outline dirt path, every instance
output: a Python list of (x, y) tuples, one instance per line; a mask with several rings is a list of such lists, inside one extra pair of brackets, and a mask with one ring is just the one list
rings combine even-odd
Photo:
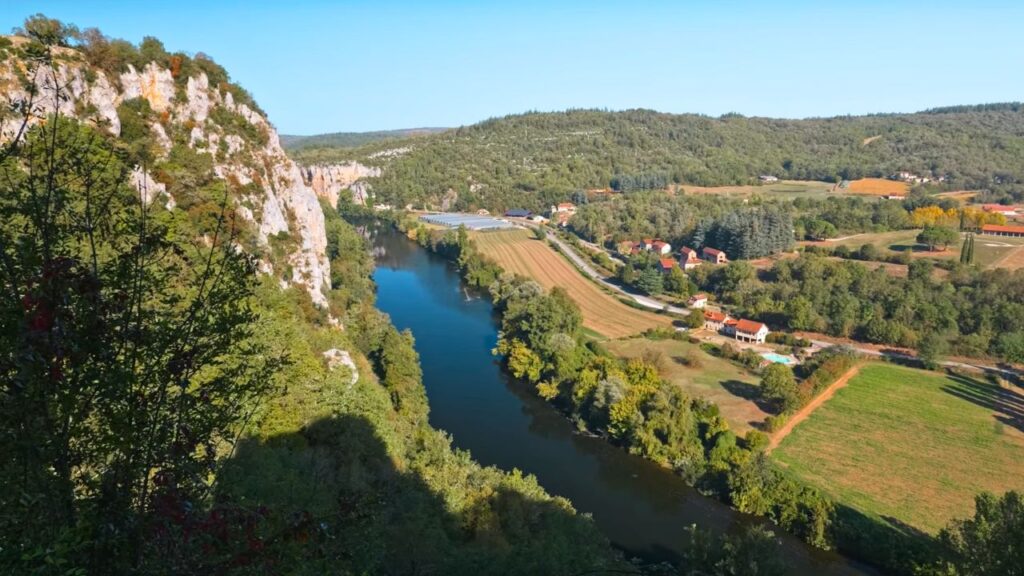
[(855, 364), (820, 394), (805, 406), (790, 417), (781, 429), (772, 435), (767, 451), (770, 452), (780, 445), (783, 439), (790, 434), (795, 427), (797, 425), (806, 419), (818, 408), (831, 398), (838, 390), (842, 388), (859, 372), (860, 364)]

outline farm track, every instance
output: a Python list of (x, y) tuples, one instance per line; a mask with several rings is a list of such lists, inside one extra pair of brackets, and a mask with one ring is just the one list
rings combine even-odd
[(548, 290), (556, 286), (563, 288), (580, 307), (585, 327), (610, 338), (617, 338), (637, 334), (650, 328), (668, 326), (670, 322), (668, 318), (626, 306), (601, 290), (581, 274), (568, 262), (544, 243), (531, 238), (526, 231), (481, 233), (477, 238), (478, 245), (484, 254), (494, 259), (507, 271), (532, 278)]
[(1005, 268), (1012, 271), (1013, 270), (1024, 268), (1024, 245), (1011, 251), (988, 267), (991, 268)]
[(770, 452), (779, 446), (784, 439), (791, 433), (796, 426), (805, 420), (816, 410), (833, 397), (838, 390), (846, 386), (851, 379), (856, 376), (860, 369), (860, 364), (855, 364), (820, 394), (791, 416), (783, 427), (773, 434), (768, 445), (767, 452)]

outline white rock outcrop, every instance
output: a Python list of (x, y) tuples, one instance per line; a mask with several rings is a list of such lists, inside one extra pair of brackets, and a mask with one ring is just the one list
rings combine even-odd
[(347, 367), (350, 373), (350, 385), (354, 384), (358, 381), (359, 373), (357, 368), (349, 352), (337, 348), (333, 348), (323, 352), (323, 356), (327, 362), (328, 370), (333, 371), (342, 366)]
[[(214, 171), (221, 178), (231, 178), (242, 187), (257, 183), (261, 193), (249, 192), (244, 200), (249, 206), (238, 205), (240, 215), (254, 221), (259, 242), (269, 247), (270, 236), (287, 233), (294, 247), (288, 257), (292, 276), (286, 282), (305, 287), (316, 305), (327, 306), (326, 294), (330, 279), (324, 220), (316, 192), (298, 166), (285, 154), (275, 130), (263, 116), (244, 103), (236, 103), (231, 93), (210, 87), (208, 78), (203, 72), (187, 79), (184, 90), (179, 90), (171, 71), (155, 63), (149, 63), (139, 70), (131, 66), (118, 79), (120, 87), (113, 85), (102, 71), (92, 70), (72, 50), (65, 50), (69, 56), (29, 77), (36, 85), (39, 96), (33, 101), (31, 122), (39, 122), (55, 109), (62, 115), (75, 116), (119, 135), (121, 127), (116, 108), (126, 100), (143, 97), (161, 118), (151, 126), (154, 139), (166, 155), (172, 144), (165, 126), (186, 130), (190, 147), (214, 157)], [(18, 78), (26, 73), (26, 65), (14, 58), (0, 63), (0, 91), (4, 104), (27, 101), (28, 94)], [(380, 174), (355, 164), (347, 168), (327, 170), (318, 182), (323, 194), (337, 194), (361, 177)], [(212, 113), (218, 106), (242, 116), (262, 137), (258, 143), (226, 131), (211, 120)], [(153, 177), (137, 168), (130, 181), (152, 201), (161, 195), (167, 196), (166, 205), (173, 210), (175, 201)], [(8, 140), (17, 134), (22, 122), (14, 115), (0, 117), (0, 141)]]
[(341, 193), (345, 190), (351, 190), (352, 202), (365, 206), (370, 186), (362, 179), (380, 176), (381, 172), (380, 168), (368, 166), (353, 161), (339, 164), (316, 164), (302, 167), (305, 184), (310, 185), (318, 197), (326, 199), (331, 206), (337, 206)]

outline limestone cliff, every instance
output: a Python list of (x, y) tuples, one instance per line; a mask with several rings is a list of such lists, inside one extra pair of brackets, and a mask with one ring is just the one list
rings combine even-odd
[[(0, 61), (0, 96), (6, 105), (30, 105), (29, 123), (38, 122), (54, 111), (91, 123), (118, 136), (122, 130), (117, 108), (126, 101), (142, 97), (161, 119), (149, 126), (165, 156), (174, 144), (168, 133), (188, 135), (180, 140), (195, 151), (212, 156), (215, 174), (244, 188), (246, 194), (236, 199), (238, 213), (253, 223), (259, 242), (268, 247), (271, 237), (286, 234), (290, 241), (285, 270), (274, 270), (273, 262), (262, 261), (261, 270), (283, 276), (281, 281), (306, 287), (315, 303), (324, 307), (330, 280), (324, 220), (316, 193), (298, 166), (283, 151), (275, 128), (259, 113), (244, 103), (236, 102), (231, 92), (211, 85), (207, 74), (200, 71), (184, 79), (152, 61), (139, 69), (130, 65), (115, 78), (89, 66), (74, 49), (58, 49), (52, 64), (35, 68), (15, 57)], [(147, 194), (147, 201), (161, 195), (168, 209), (174, 209), (175, 202), (152, 176), (137, 169), (130, 180)], [(320, 188), (325, 198), (338, 193), (358, 171), (332, 170), (322, 172)], [(21, 115), (0, 115), (0, 142), (11, 139), (21, 127)], [(248, 126), (228, 125), (224, 118)], [(16, 45), (25, 39), (9, 37)], [(28, 97), (34, 83), (36, 96)]]
[(312, 187), (317, 196), (326, 200), (332, 207), (337, 205), (342, 192), (348, 190), (353, 203), (361, 205), (367, 205), (370, 195), (370, 187), (364, 179), (381, 175), (381, 168), (366, 166), (357, 162), (346, 162), (339, 164), (315, 164), (302, 167), (306, 184)]

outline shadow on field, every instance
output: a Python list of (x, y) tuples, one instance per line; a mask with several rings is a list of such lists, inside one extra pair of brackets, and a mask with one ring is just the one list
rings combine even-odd
[(777, 413), (777, 408), (773, 402), (764, 398), (761, 394), (760, 387), (749, 383), (736, 380), (726, 380), (720, 383), (724, 389), (730, 393), (741, 398), (754, 402), (762, 411), (773, 414)]
[(941, 389), (952, 395), (993, 411), (998, 421), (1024, 432), (1024, 393), (1017, 389), (1004, 388), (995, 384), (969, 378), (959, 374), (950, 374), (947, 378), (954, 383), (945, 385)]
[(928, 534), (897, 519), (890, 517), (872, 517), (848, 506), (837, 504), (833, 529), (837, 547), (840, 552), (851, 557), (868, 558), (876, 559), (877, 567), (888, 573), (913, 573), (915, 566), (926, 565), (939, 556), (940, 552), (938, 542)]

